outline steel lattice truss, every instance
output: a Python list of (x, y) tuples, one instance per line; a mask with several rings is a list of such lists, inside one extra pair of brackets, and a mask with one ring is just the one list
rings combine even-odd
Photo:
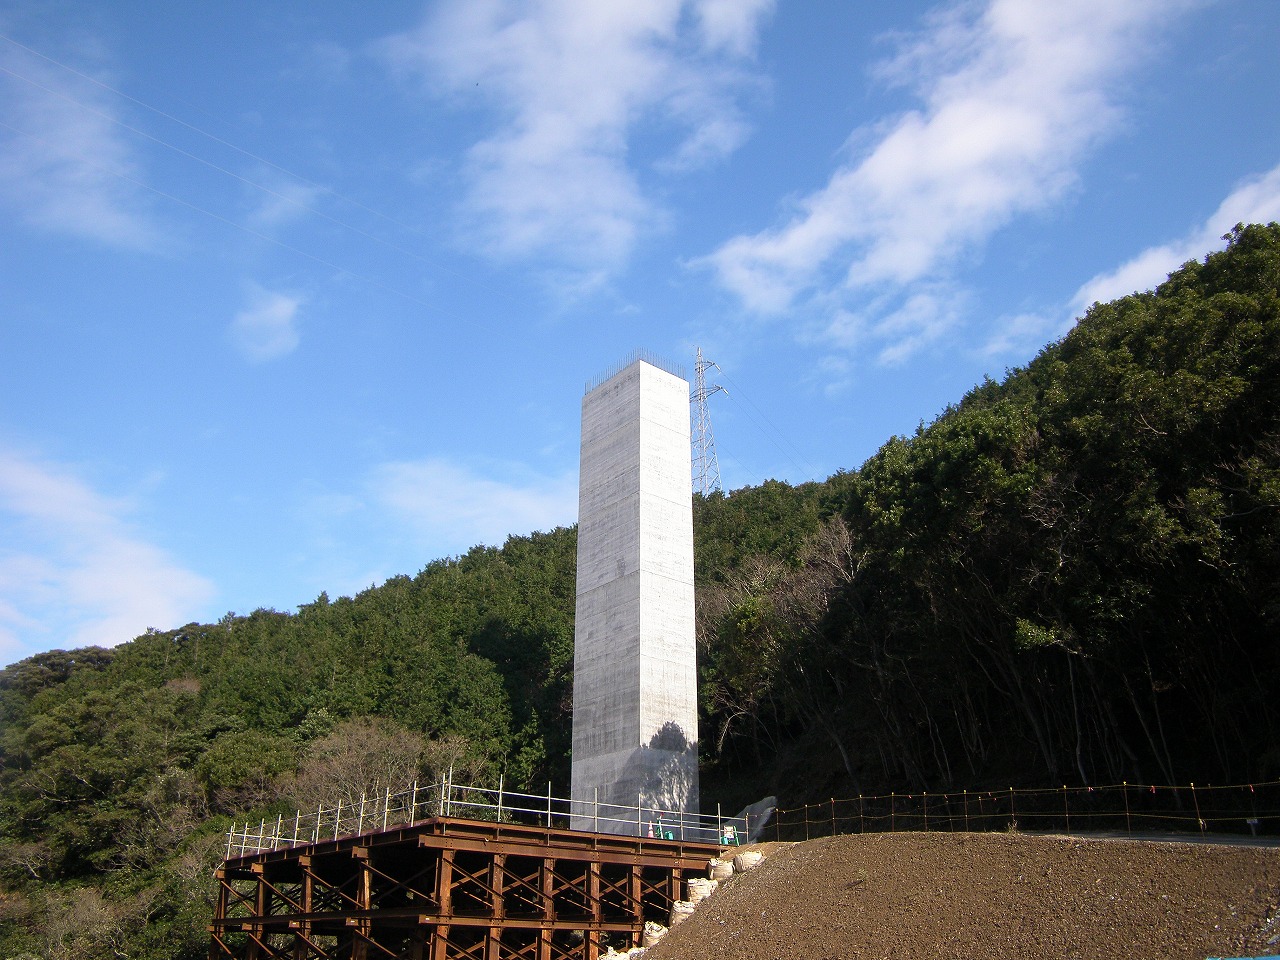
[(211, 931), (210, 960), (382, 960), (595, 960), (609, 945), (621, 950), (639, 944), (645, 921), (665, 922), (686, 873), (702, 873), (719, 848), (713, 845), (464, 820), (437, 818), (407, 827), (227, 860), (217, 872), (218, 887)]

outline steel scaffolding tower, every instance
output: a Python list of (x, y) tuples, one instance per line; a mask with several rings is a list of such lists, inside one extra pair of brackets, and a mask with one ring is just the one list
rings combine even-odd
[(584, 833), (543, 826), (434, 818), (415, 824), (228, 859), (217, 871), (209, 960), (597, 960), (613, 947), (639, 947), (647, 920), (666, 924), (688, 874), (704, 875), (709, 859), (720, 854), (719, 845)]

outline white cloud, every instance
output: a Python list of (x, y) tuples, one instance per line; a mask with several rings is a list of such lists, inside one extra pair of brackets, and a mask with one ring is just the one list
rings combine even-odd
[(1064, 324), (1061, 318), (1044, 313), (1024, 313), (1002, 319), (981, 349), (982, 354), (989, 357), (997, 357), (1015, 354), (1024, 356), (1028, 351), (1036, 349), (1062, 333)]
[(480, 543), (500, 545), (511, 535), (521, 535), (575, 522), (577, 513), (577, 482), (574, 476), (554, 477), (526, 476), (513, 480), (496, 479), (439, 458), (413, 461), (382, 464), (370, 477), (369, 488), (376, 505), (391, 514), (397, 524), (407, 525), (432, 557), (461, 552)]
[(1261, 175), (1248, 179), (1236, 188), (1204, 223), (1176, 241), (1149, 248), (1109, 273), (1096, 276), (1082, 286), (1073, 299), (1071, 307), (1077, 317), (1095, 302), (1105, 302), (1137, 292), (1152, 289), (1165, 280), (1170, 273), (1189, 260), (1202, 258), (1208, 251), (1224, 248), (1223, 236), (1239, 223), (1266, 223), (1280, 220), (1280, 164)]
[(899, 365), (924, 346), (937, 340), (957, 324), (958, 304), (956, 299), (947, 297), (931, 290), (920, 290), (907, 297), (902, 304), (877, 320), (873, 331), (877, 341), (886, 344), (879, 352), (877, 359), (883, 365)]
[(0, 123), (0, 200), (33, 226), (126, 247), (147, 248), (158, 239), (142, 201), (142, 190), (128, 179), (141, 177), (139, 159), (114, 120), (115, 106), (98, 87), (4, 45), (0, 51)]
[(303, 302), (301, 298), (254, 287), (249, 306), (236, 315), (232, 323), (231, 331), (234, 342), (246, 358), (253, 362), (262, 362), (278, 358), (291, 352), (298, 346), (297, 313)]
[(0, 549), (0, 659), (6, 663), (45, 649), (116, 644), (131, 639), (149, 627), (168, 628), (191, 620), (214, 595), (211, 582), (182, 566), (162, 549), (147, 541), (127, 522), (128, 504), (102, 496), (68, 470), (0, 449), (0, 529), (5, 530)]
[(843, 351), (854, 352), (875, 349), (875, 362), (885, 366), (898, 366), (919, 350), (936, 341), (959, 324), (965, 294), (945, 284), (921, 284), (902, 296), (883, 296), (874, 298), (861, 309), (856, 310), (838, 306), (812, 339)]
[(480, 100), (496, 109), (500, 125), (468, 152), (466, 209), (473, 233), (470, 240), (496, 256), (538, 258), (591, 272), (611, 269), (627, 257), (640, 234), (662, 221), (663, 213), (644, 192), (627, 156), (635, 150), (636, 128), (643, 122), (667, 123), (690, 132), (670, 156), (657, 164), (666, 171), (712, 162), (738, 146), (747, 130), (733, 99), (746, 81), (741, 68), (754, 49), (759, 23), (772, 10), (773, 0), (653, 0), (643, 3), (601, 3), (596, 0), (466, 0), (446, 4), (415, 31), (390, 38), (381, 45), (382, 55), (402, 72), (427, 76), (437, 92)]
[[(992, 0), (976, 12), (970, 4), (955, 6), (930, 20), (924, 32), (902, 44), (897, 55), (877, 70), (882, 79), (912, 87), (923, 103), (877, 130), (856, 130), (849, 140), (867, 147), (833, 172), (825, 187), (797, 201), (795, 214), (780, 227), (730, 239), (703, 261), (750, 310), (781, 313), (807, 294), (819, 301), (839, 303), (851, 297), (902, 291), (926, 277), (936, 281), (958, 257), (968, 253), (1014, 217), (1057, 203), (1074, 186), (1077, 165), (1093, 143), (1116, 129), (1120, 113), (1110, 92), (1123, 71), (1133, 66), (1161, 22), (1192, 6), (1190, 0), (1092, 0), (1054, 5), (1031, 0)], [(900, 359), (928, 339), (917, 326), (882, 349), (882, 359)], [(900, 324), (889, 317), (878, 326), (891, 339)], [(890, 310), (915, 312), (909, 301)]]
[(983, 348), (983, 353), (992, 356), (1026, 352), (1062, 335), (1093, 303), (1109, 301), (1138, 292), (1154, 289), (1186, 262), (1203, 258), (1208, 253), (1225, 247), (1224, 237), (1236, 224), (1280, 222), (1280, 164), (1265, 173), (1246, 179), (1227, 196), (1208, 219), (1177, 240), (1147, 248), (1113, 270), (1096, 276), (1081, 286), (1071, 300), (1059, 309), (1040, 314), (1025, 314), (1007, 318), (1000, 324)]
[(253, 198), (258, 204), (249, 216), (249, 223), (257, 230), (269, 230), (296, 220), (309, 213), (314, 213), (317, 202), (326, 192), (325, 188), (317, 185), (285, 180), (265, 171), (254, 184)]
[(699, 0), (692, 5), (705, 46), (714, 49), (726, 49), (740, 56), (750, 56), (755, 49), (758, 28), (763, 18), (770, 14), (774, 6), (774, 0)]

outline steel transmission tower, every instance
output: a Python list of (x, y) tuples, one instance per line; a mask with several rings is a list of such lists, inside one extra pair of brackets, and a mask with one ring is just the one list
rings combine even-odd
[(692, 458), (694, 491), (706, 495), (721, 488), (721, 480), (707, 401), (710, 396), (719, 391), (728, 393), (721, 385), (707, 386), (705, 375), (707, 369), (713, 367), (719, 371), (718, 364), (704, 359), (700, 347), (696, 349), (695, 381), (692, 399), (695, 409)]

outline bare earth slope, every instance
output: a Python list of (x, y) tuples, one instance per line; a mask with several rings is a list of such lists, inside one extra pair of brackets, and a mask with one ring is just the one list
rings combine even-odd
[(910, 958), (916, 960), (1007, 958), (1072, 958), (1076, 960), (1162, 960), (1280, 953), (1280, 850), (1248, 847), (988, 834), (881, 834), (822, 839), (776, 849), (754, 870), (734, 877), (645, 955), (647, 960), (771, 960), (775, 958)]

